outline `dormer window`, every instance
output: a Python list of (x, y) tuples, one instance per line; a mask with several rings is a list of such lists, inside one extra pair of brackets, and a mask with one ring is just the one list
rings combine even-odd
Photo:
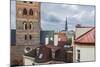
[(30, 47), (26, 47), (26, 50), (29, 51), (32, 49)]
[(43, 58), (43, 54), (42, 53), (39, 55), (39, 59), (42, 59)]

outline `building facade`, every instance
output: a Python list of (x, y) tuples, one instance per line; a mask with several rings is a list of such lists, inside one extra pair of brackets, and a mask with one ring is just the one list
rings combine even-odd
[(26, 51), (24, 50), (34, 49), (39, 46), (40, 42), (40, 4), (39, 2), (29, 1), (19, 1), (17, 0), (16, 3), (16, 29), (15, 36), (16, 36), (15, 38), (16, 42), (14, 46), (11, 46), (11, 65), (14, 66), (22, 66), (24, 62), (23, 60), (23, 56)]
[(87, 62), (91, 61), (95, 61), (95, 27), (78, 27), (80, 28), (76, 28), (75, 39), (74, 38), (73, 52), (73, 62), (84, 62), (89, 61)]
[(35, 46), (39, 45), (40, 39), (40, 3), (38, 2), (24, 1), (16, 1), (16, 45), (35, 45)]
[(54, 31), (41, 31), (40, 34), (40, 44), (43, 45), (54, 44)]

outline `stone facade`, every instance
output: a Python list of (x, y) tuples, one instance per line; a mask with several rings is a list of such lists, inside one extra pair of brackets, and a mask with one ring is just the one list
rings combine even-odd
[(23, 56), (27, 47), (31, 47), (29, 48), (32, 49), (32, 50), (36, 48), (37, 47), (31, 46), (11, 46), (11, 58), (10, 62), (11, 60), (11, 65), (14, 66), (22, 66), (24, 62), (23, 60)]
[(18, 66), (23, 65), (24, 61), (23, 60), (23, 56), (25, 52), (25, 50), (28, 46), (30, 49), (34, 49), (38, 47), (39, 47), (40, 41), (40, 4), (39, 2), (27, 1), (19, 1), (17, 0), (16, 3), (16, 45), (12, 46), (11, 47), (11, 65), (14, 66)]
[(35, 46), (33, 45), (38, 46), (40, 42), (40, 3), (38, 2), (22, 1), (17, 1), (16, 4), (16, 45), (31, 45)]

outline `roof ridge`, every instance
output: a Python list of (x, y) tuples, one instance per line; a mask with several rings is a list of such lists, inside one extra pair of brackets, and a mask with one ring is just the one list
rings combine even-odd
[(94, 26), (93, 28), (92, 28), (86, 32), (81, 35), (74, 40), (76, 40), (80, 38), (84, 35), (86, 34), (95, 28)]

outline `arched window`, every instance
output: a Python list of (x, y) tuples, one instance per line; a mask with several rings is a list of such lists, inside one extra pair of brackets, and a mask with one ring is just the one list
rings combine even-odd
[(30, 23), (29, 25), (29, 29), (33, 28), (32, 27)]
[(29, 39), (31, 40), (32, 39), (32, 35), (29, 35)]
[(31, 25), (33, 25), (31, 21), (29, 24), (29, 29), (32, 29), (33, 26)]
[(27, 24), (25, 24), (25, 29), (27, 29)]
[(27, 15), (27, 9), (25, 7), (23, 10), (23, 15)]
[(25, 40), (27, 40), (27, 35), (25, 35)]
[(25, 21), (24, 21), (23, 25), (24, 23), (24, 30), (28, 29), (27, 28), (27, 25)]
[(27, 3), (27, 1), (22, 1), (25, 3)]
[(31, 8), (29, 11), (29, 15), (33, 15), (33, 10)]
[(29, 2), (31, 4), (34, 2)]

